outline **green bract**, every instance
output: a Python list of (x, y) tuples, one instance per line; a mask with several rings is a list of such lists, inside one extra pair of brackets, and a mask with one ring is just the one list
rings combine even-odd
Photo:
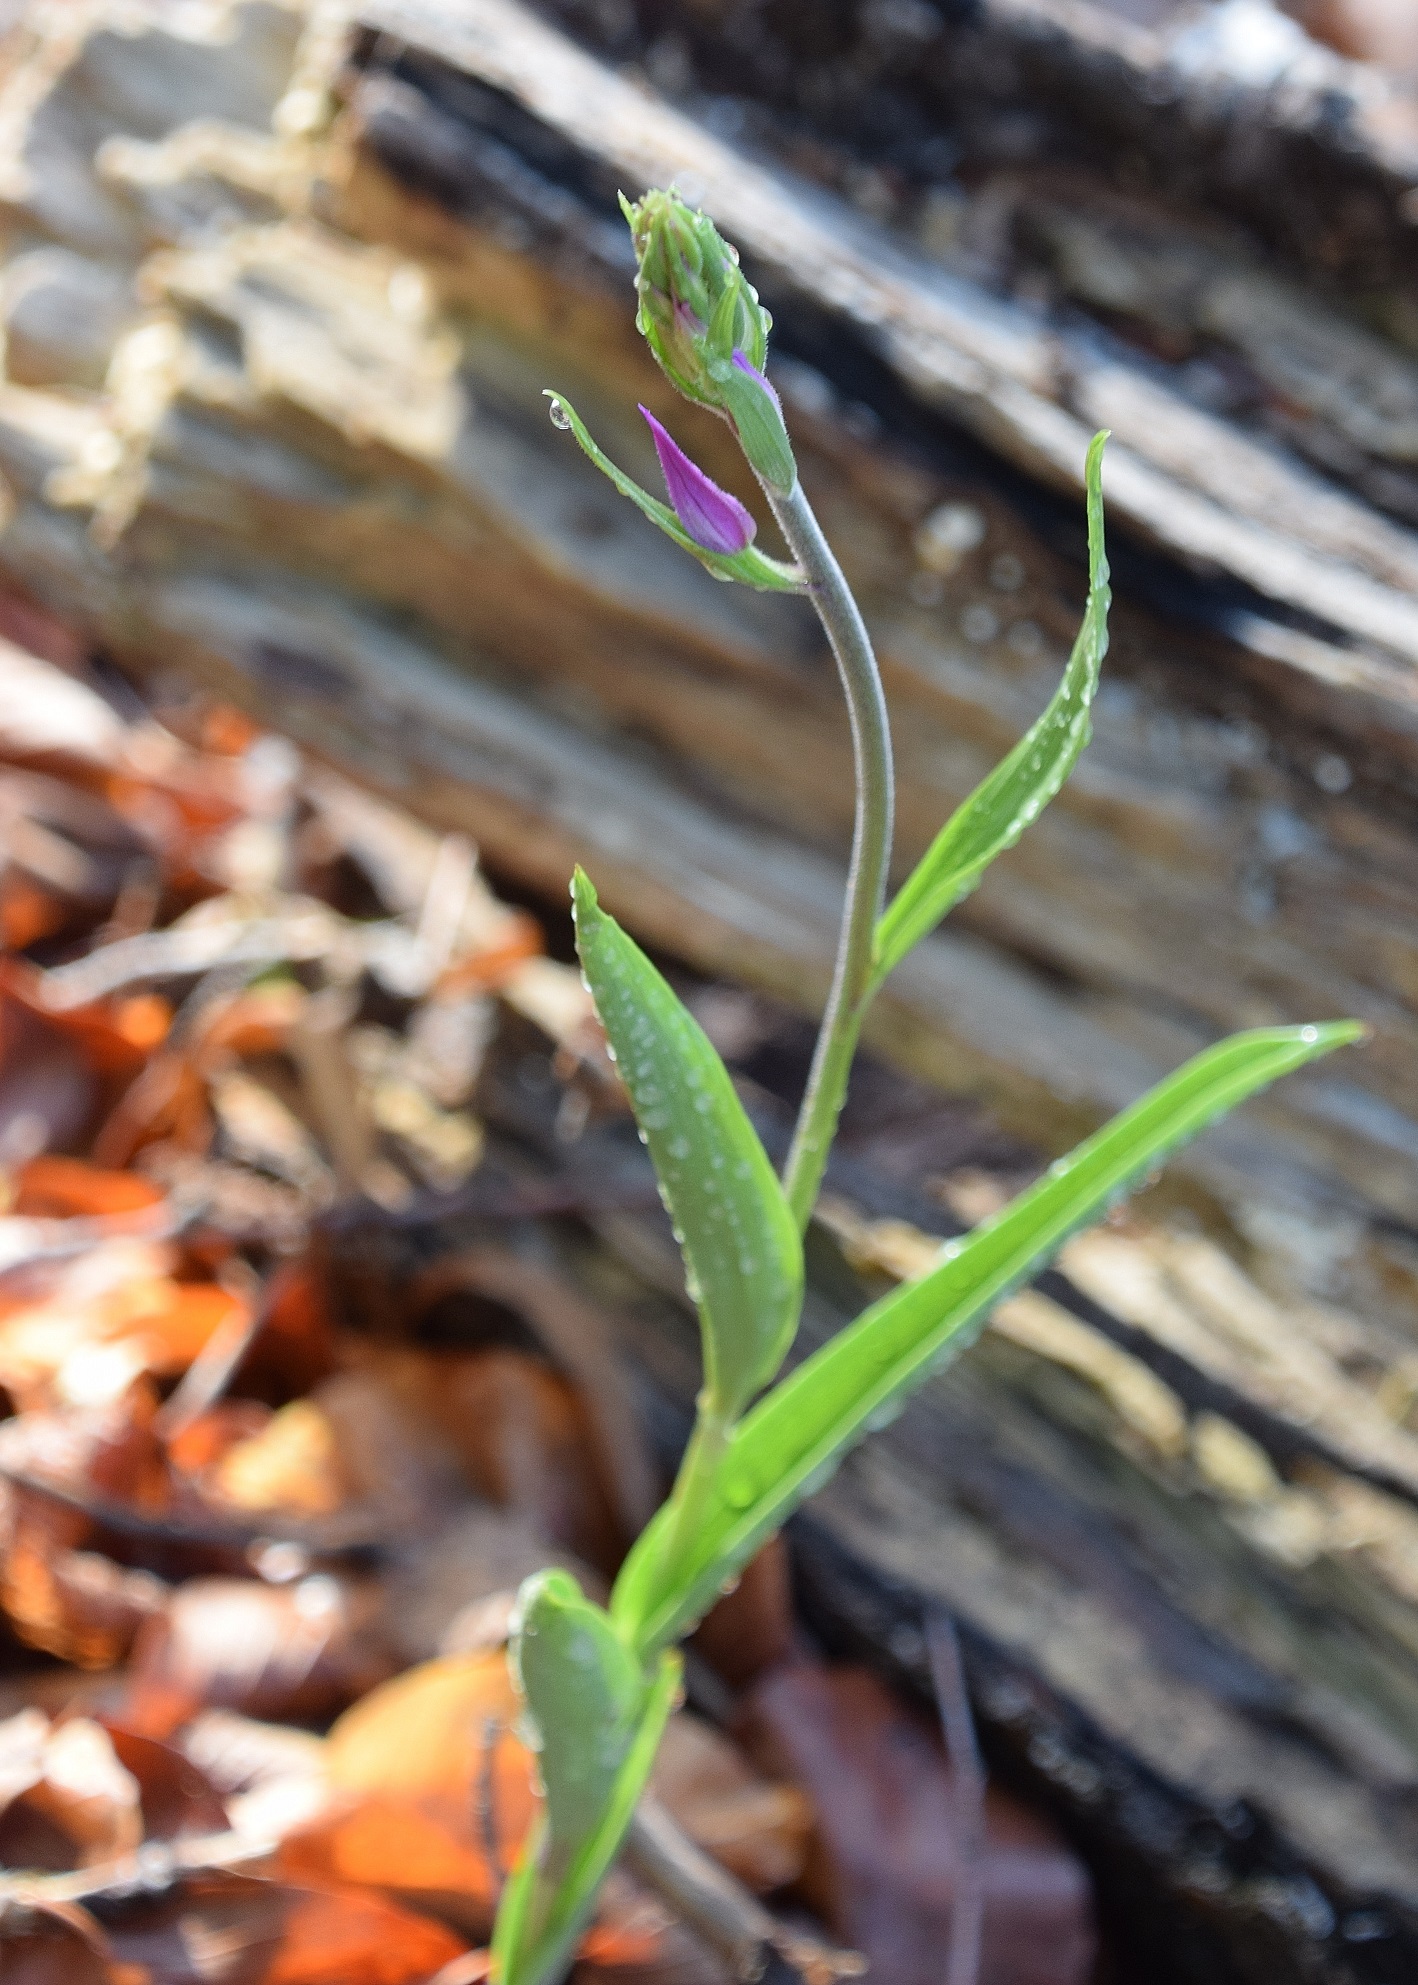
[(797, 592), (803, 590), (803, 577), (796, 567), (785, 565), (751, 546), (734, 554), (720, 554), (706, 550), (691, 538), (670, 507), (648, 493), (604, 454), (564, 395), (549, 391), (544, 395), (551, 401), (553, 422), (570, 430), (585, 453), (627, 498), (683, 549), (693, 555), (715, 578), (740, 581), (758, 590)]

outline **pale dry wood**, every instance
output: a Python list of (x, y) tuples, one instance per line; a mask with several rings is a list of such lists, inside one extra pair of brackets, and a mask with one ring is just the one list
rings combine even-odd
[[(368, 25), (439, 55), (512, 95), (526, 109), (636, 185), (677, 183), (709, 209), (735, 241), (780, 280), (830, 304), (882, 351), (923, 398), (947, 408), (1034, 473), (1081, 488), (1081, 464), (1093, 425), (1112, 425), (1117, 437), (1103, 473), (1105, 492), (1114, 511), (1183, 556), (1208, 560), (1274, 598), (1313, 613), (1418, 663), (1418, 607), (1401, 591), (1377, 583), (1341, 559), (1308, 522), (1301, 488), (1294, 489), (1286, 535), (1235, 504), (1253, 478), (1226, 469), (1236, 446), (1224, 423), (1189, 409), (1196, 442), (1214, 458), (1216, 495), (1207, 496), (1176, 481), (1171, 462), (1151, 459), (1153, 420), (1124, 393), (1108, 390), (1116, 368), (1096, 364), (1085, 342), (1039, 328), (1027, 315), (944, 272), (910, 261), (842, 214), (827, 214), (789, 179), (750, 164), (710, 134), (582, 54), (510, 0), (487, 0), (474, 12), (456, 12), (431, 0), (372, 0), (361, 13)], [(1056, 404), (1060, 378), (1068, 378), (1083, 421)], [(1294, 484), (1278, 462), (1275, 480)]]
[[(820, 994), (847, 810), (847, 759), (835, 692), (792, 608), (717, 589), (659, 545), (532, 412), (547, 376), (587, 384), (608, 440), (634, 458), (628, 411), (647, 385), (623, 306), (619, 265), (559, 262), (578, 227), (595, 246), (605, 230), (562, 192), (550, 268), (413, 198), (375, 163), (381, 124), (357, 92), (354, 118), (306, 144), (207, 121), (194, 182), (188, 100), (174, 93), (172, 142), (147, 138), (143, 164), (109, 149), (106, 185), (140, 214), (145, 292), (161, 309), (119, 337), (109, 402), (10, 386), (0, 402), (0, 453), (17, 505), (0, 547), (9, 569), (91, 623), (135, 663), (191, 668), (484, 846), (490, 858), (557, 896), (573, 858), (592, 860), (610, 901), (644, 934), (709, 968), (743, 973), (810, 1004)], [(1356, 1010), (1379, 1029), (1370, 1058), (1293, 1085), (1188, 1162), (1223, 1197), (1299, 1196), (1352, 1262), (1351, 1222), (1367, 1203), (1410, 1221), (1417, 1142), (1408, 841), (1402, 825), (1349, 796), (1317, 804), (1305, 757), (1314, 720), (1357, 761), (1404, 762), (1416, 730), (1407, 667), (1248, 615), (1251, 645), (1272, 652), (1286, 692), (1310, 683), (1317, 701), (1294, 720), (1276, 693), (1241, 721), (1176, 705), (1183, 678), (1128, 681), (1129, 651), (1158, 641), (1156, 622), (1129, 629), (1123, 609), (1095, 744), (1068, 791), (946, 934), (903, 971), (876, 1015), (877, 1039), (922, 1070), (980, 1091), (1053, 1143), (1116, 1107), (1220, 1026)], [(1046, 700), (1072, 620), (1066, 575), (989, 492), (972, 493), (985, 548), (953, 581), (920, 562), (929, 520), (960, 497), (948, 480), (851, 439), (840, 404), (784, 367), (805, 469), (869, 607), (899, 719), (904, 846), (916, 848)], [(1052, 421), (1037, 329), (956, 280), (938, 288), (999, 377), (1029, 376), (1033, 407)], [(887, 282), (909, 316), (920, 269), (880, 243), (819, 198), (809, 216), (865, 281)], [(255, 180), (305, 189), (273, 219), (213, 224), (212, 201)], [(718, 149), (782, 231), (803, 201)], [(505, 63), (522, 18), (495, 8), (479, 13)], [(56, 122), (78, 79), (51, 64), (42, 114)], [(27, 227), (76, 231), (77, 220), (16, 198)], [(182, 44), (155, 26), (140, 45), (157, 75)], [(950, 587), (940, 608), (906, 604), (921, 580)], [(551, 79), (592, 73), (560, 44)], [(1165, 633), (1180, 670), (1198, 666), (1186, 641)], [(687, 121), (660, 108), (655, 131), (683, 134)], [(961, 623), (983, 611), (993, 634), (964, 637)], [(524, 68), (548, 31), (525, 25)], [(311, 197), (345, 233), (309, 221)]]

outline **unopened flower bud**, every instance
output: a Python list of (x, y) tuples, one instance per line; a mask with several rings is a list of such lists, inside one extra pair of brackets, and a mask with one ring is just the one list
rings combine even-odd
[(687, 397), (724, 415), (732, 422), (751, 466), (772, 488), (788, 493), (796, 480), (796, 468), (777, 397), (764, 375), (771, 318), (740, 270), (737, 251), (720, 236), (709, 216), (691, 209), (674, 193), (652, 189), (637, 203), (621, 199), (637, 253), (638, 325), (667, 378)]
[(756, 536), (756, 520), (738, 499), (712, 481), (682, 450), (659, 421), (643, 405), (639, 408), (649, 425), (672, 508), (686, 532), (702, 548), (716, 554), (731, 555), (746, 549)]

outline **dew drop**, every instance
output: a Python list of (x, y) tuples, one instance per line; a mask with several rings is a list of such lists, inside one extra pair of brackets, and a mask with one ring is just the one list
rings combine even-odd
[(1300, 1030), (1300, 1041), (1307, 1045), (1315, 1043), (1319, 1038), (1319, 1031), (1315, 1026), (1307, 1025)]
[(553, 425), (560, 430), (569, 431), (572, 426), (571, 418), (559, 400), (553, 400), (550, 405), (550, 418)]

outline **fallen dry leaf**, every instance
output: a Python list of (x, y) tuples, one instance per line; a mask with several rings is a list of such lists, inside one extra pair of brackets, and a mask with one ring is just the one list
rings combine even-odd
[(146, 1374), (171, 1379), (185, 1371), (220, 1330), (249, 1313), (246, 1301), (229, 1289), (213, 1283), (180, 1281), (174, 1276), (175, 1254), (169, 1247), (116, 1237), (65, 1264), (54, 1264), (46, 1293), (34, 1302), (0, 1300), (0, 1381), (18, 1405), (26, 1409), (85, 1404)]
[(738, 1746), (699, 1717), (682, 1710), (671, 1717), (652, 1774), (652, 1789), (689, 1837), (753, 1890), (765, 1894), (795, 1882), (803, 1873), (814, 1822), (813, 1804), (796, 1786), (766, 1781), (748, 1764)]
[(228, 1816), (220, 1796), (205, 1774), (177, 1748), (130, 1728), (112, 1718), (101, 1719), (118, 1761), (137, 1783), (143, 1824), (142, 1837), (148, 1840), (172, 1840), (187, 1835), (215, 1834), (227, 1828)]
[(146, 1968), (145, 1985), (424, 1985), (439, 1969), (467, 1953), (467, 1942), (445, 1927), (363, 1890), (300, 1886), (232, 1874), (209, 1874), (187, 1880), (180, 1892), (112, 1911), (108, 1935), (119, 1961)]
[[(800, 1892), (842, 1939), (867, 1956), (873, 1974), (898, 1985), (938, 1985), (961, 1866), (951, 1774), (935, 1727), (904, 1706), (869, 1670), (799, 1659), (763, 1676), (747, 1696), (739, 1729), (756, 1761), (807, 1789), (818, 1817)], [(980, 1985), (1082, 1985), (1091, 1973), (1096, 1947), (1090, 1886), (1084, 1866), (1041, 1817), (992, 1787), (986, 1797), (983, 1863), (984, 1923)]]
[(422, 1425), (457, 1463), (467, 1490), (520, 1517), (550, 1544), (561, 1546), (602, 1570), (613, 1571), (620, 1555), (620, 1533), (597, 1462), (586, 1408), (575, 1386), (534, 1352), (499, 1348), (467, 1352), (426, 1351), (413, 1345), (362, 1346), (359, 1352), (361, 1369), (377, 1380), (415, 1425)]
[(6, 1985), (153, 1985), (146, 1967), (127, 1966), (116, 1959), (111, 1943), (91, 1914), (76, 1905), (43, 1903), (26, 1912), (23, 1918), (0, 1923), (0, 1963)]
[(27, 1709), (0, 1725), (0, 1864), (14, 1868), (62, 1871), (111, 1859), (135, 1849), (143, 1836), (140, 1786), (118, 1755), (109, 1733), (94, 1720), (78, 1716), (54, 1724), (40, 1709)]
[(283, 1510), (313, 1517), (333, 1512), (347, 1499), (351, 1487), (341, 1465), (336, 1433), (318, 1405), (308, 1400), (295, 1400), (274, 1413), (260, 1429), (230, 1445), (208, 1474), (212, 1492), (234, 1507), (255, 1511)]
[(324, 1739), (302, 1730), (258, 1721), (224, 1710), (207, 1710), (192, 1718), (176, 1740), (183, 1756), (195, 1766), (223, 1800), (230, 1825), (235, 1830), (261, 1840), (278, 1840), (319, 1813), (328, 1802)]
[(311, 1720), (333, 1713), (389, 1674), (394, 1663), (365, 1625), (377, 1606), (374, 1592), (327, 1575), (313, 1575), (286, 1585), (269, 1585), (252, 1578), (197, 1578), (185, 1583), (141, 1630), (133, 1649), (121, 1720), (143, 1734), (167, 1736), (200, 1708), (224, 1707), (254, 1717)]

